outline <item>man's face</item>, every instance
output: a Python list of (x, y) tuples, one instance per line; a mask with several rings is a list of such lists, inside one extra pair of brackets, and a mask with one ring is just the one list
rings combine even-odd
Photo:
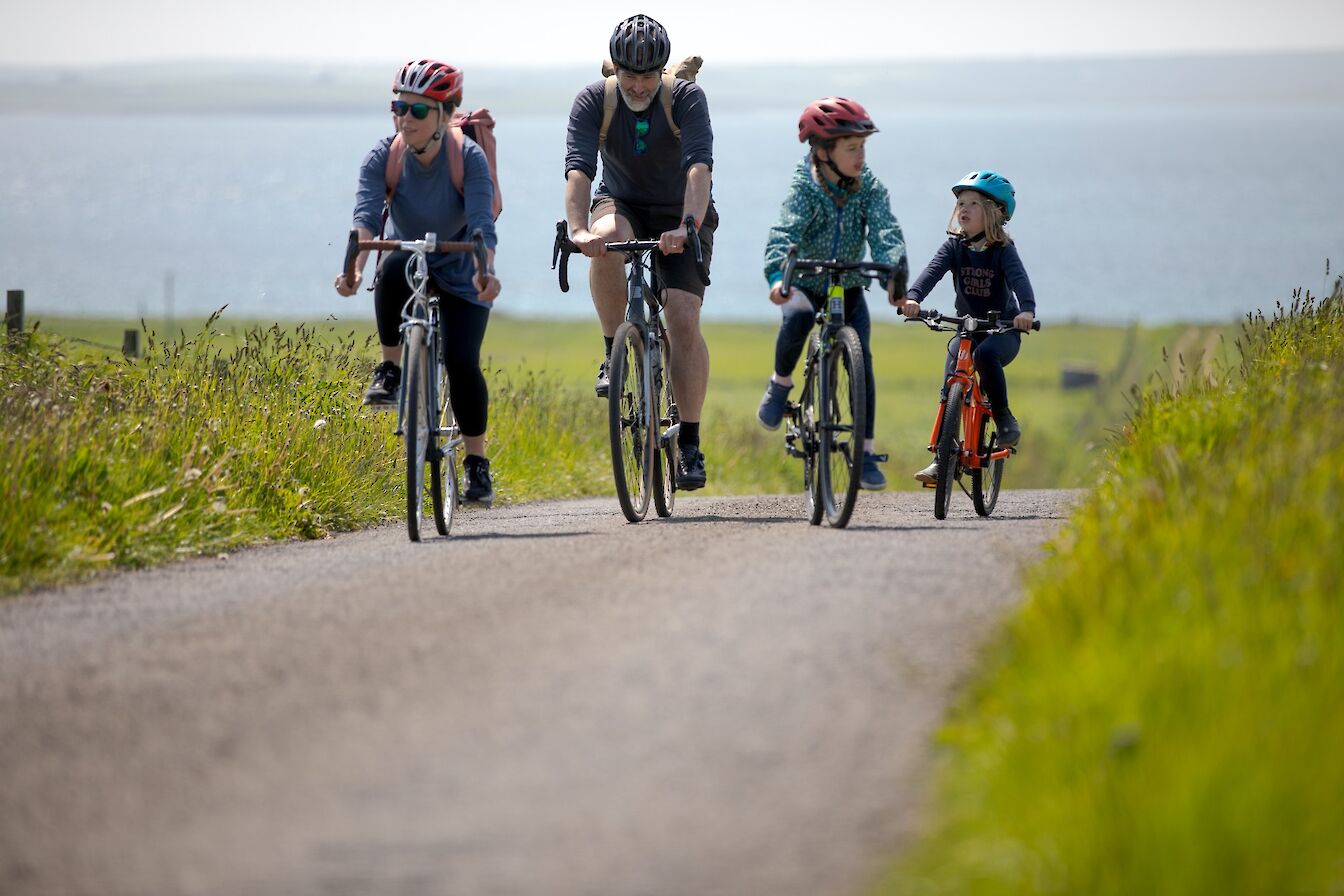
[(617, 69), (618, 87), (626, 104), (635, 112), (643, 112), (649, 108), (661, 83), (661, 73), (657, 71), (647, 73), (637, 74), (621, 69)]

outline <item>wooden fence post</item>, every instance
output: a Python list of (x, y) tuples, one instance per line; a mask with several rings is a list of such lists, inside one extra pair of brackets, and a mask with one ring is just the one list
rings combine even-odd
[(137, 329), (125, 329), (123, 336), (123, 345), (122, 350), (124, 355), (129, 358), (140, 358), (140, 331)]
[(7, 290), (7, 298), (5, 320), (7, 338), (14, 337), (23, 331), (24, 322), (23, 318), (24, 290)]

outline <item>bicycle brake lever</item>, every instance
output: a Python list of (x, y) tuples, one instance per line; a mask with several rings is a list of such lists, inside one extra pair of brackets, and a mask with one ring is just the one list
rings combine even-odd
[(567, 229), (565, 222), (559, 221), (556, 226), (556, 240), (553, 248), (552, 269), (556, 269), (557, 259), (559, 263), (559, 284), (562, 292), (566, 294), (569, 290), (569, 285), (567, 269), (569, 255)]

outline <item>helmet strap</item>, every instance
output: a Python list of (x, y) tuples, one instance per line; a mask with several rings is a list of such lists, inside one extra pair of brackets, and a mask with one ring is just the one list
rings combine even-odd
[(411, 145), (412, 152), (418, 156), (423, 155), (443, 137), (445, 133), (445, 129), (443, 121), (443, 106), (441, 102), (438, 105), (438, 113), (440, 117), (440, 121), (435, 133), (421, 148), (417, 149)]
[[(821, 158), (817, 153), (817, 148), (813, 148), (813, 158), (819, 163), (817, 168), (824, 164), (836, 176), (836, 185), (841, 194), (852, 193), (857, 178), (850, 177), (842, 173), (838, 167), (830, 157), (828, 151), (826, 159)], [(822, 179), (830, 189), (830, 182), (823, 174)]]

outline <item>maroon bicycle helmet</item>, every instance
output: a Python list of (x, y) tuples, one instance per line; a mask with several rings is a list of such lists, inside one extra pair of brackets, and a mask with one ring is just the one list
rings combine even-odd
[(455, 104), (460, 102), (463, 82), (463, 75), (460, 69), (439, 61), (426, 59), (407, 62), (396, 75), (392, 89), (394, 93), (411, 93), (425, 96), (439, 102), (451, 102)]
[(809, 103), (800, 117), (798, 124), (800, 142), (806, 142), (810, 139), (831, 140), (846, 136), (874, 134), (878, 131), (865, 109), (855, 101), (840, 97), (828, 97)]

